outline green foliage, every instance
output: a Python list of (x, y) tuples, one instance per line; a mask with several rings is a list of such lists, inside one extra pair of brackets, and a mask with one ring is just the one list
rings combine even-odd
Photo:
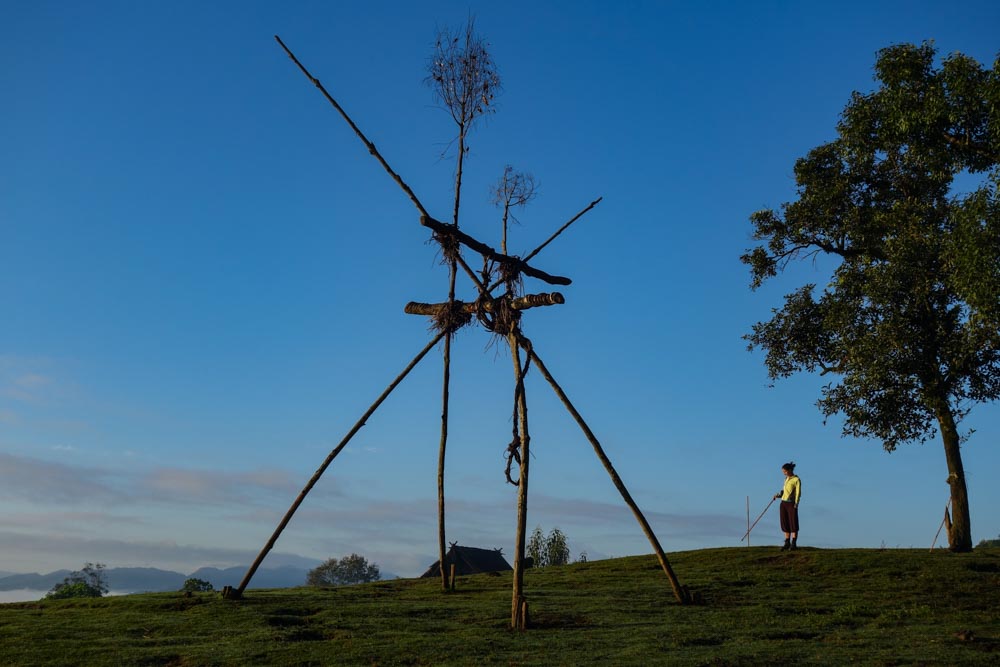
[(108, 588), (104, 563), (88, 563), (79, 571), (73, 572), (60, 583), (56, 584), (45, 596), (48, 599), (84, 598), (99, 598), (108, 592)]
[(1000, 547), (1000, 535), (998, 538), (989, 540), (985, 539), (981, 540), (976, 546), (977, 548), (988, 547)]
[[(1000, 62), (990, 71), (961, 54), (951, 54), (935, 69), (932, 45), (903, 45), (880, 50), (875, 69), (880, 88), (868, 94), (854, 93), (838, 125), (838, 139), (814, 149), (794, 165), (799, 199), (783, 205), (781, 211), (763, 210), (751, 215), (755, 239), (764, 243), (743, 255), (754, 290), (796, 260), (824, 256), (833, 260), (832, 276), (824, 287), (809, 283), (789, 294), (770, 320), (756, 324), (747, 338), (751, 348), (761, 348), (772, 380), (815, 370), (834, 379), (822, 389), (818, 405), (825, 417), (843, 415), (843, 435), (878, 439), (889, 452), (902, 443), (927, 441), (940, 430), (945, 446), (962, 549), (970, 547), (965, 486), (955, 427), (972, 405), (1000, 397), (1000, 221), (997, 191), (1000, 175)], [(966, 195), (952, 187), (959, 173), (968, 181), (979, 175), (978, 185)]]
[(534, 567), (542, 567), (544, 563), (545, 545), (545, 537), (540, 525), (537, 525), (533, 531), (526, 546), (525, 551), (526, 555), (532, 559)]
[(525, 633), (509, 632), (511, 574), (464, 576), (457, 595), (443, 596), (435, 579), (395, 580), (337, 589), (335, 593), (319, 588), (249, 590), (245, 602), (171, 592), (83, 599), (0, 604), (0, 651), (5, 665), (329, 665), (622, 665), (773, 665), (900, 664), (995, 665), (1000, 627), (999, 551), (985, 549), (962, 555), (923, 549), (800, 550), (783, 554), (772, 546), (702, 550), (668, 554), (682, 582), (705, 596), (705, 606), (677, 606), (655, 557), (649, 555), (526, 571), (525, 588), (531, 607), (532, 627)]
[(341, 559), (331, 558), (310, 571), (307, 576), (306, 584), (312, 586), (334, 586), (367, 583), (379, 580), (381, 575), (377, 564), (371, 564), (363, 557), (354, 553)]
[(102, 597), (102, 593), (97, 589), (90, 585), (82, 581), (70, 581), (67, 579), (56, 585), (45, 595), (46, 599), (88, 598), (97, 598)]
[(214, 591), (213, 585), (208, 581), (197, 578), (188, 578), (184, 583), (181, 592), (210, 592)]
[[(532, 558), (535, 567), (544, 567), (550, 565), (564, 565), (570, 563), (570, 552), (565, 534), (557, 528), (553, 528), (546, 538), (540, 526), (536, 526), (526, 546), (526, 555)], [(581, 554), (585, 561), (587, 555)]]

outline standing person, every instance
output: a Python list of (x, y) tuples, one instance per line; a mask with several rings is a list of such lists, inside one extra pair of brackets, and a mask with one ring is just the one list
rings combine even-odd
[(799, 530), (798, 507), (801, 495), (801, 479), (794, 474), (795, 462), (787, 462), (782, 467), (782, 471), (785, 476), (783, 489), (773, 497), (776, 499), (781, 497), (780, 510), (780, 521), (781, 529), (784, 533), (785, 540), (781, 550), (797, 550), (797, 535)]

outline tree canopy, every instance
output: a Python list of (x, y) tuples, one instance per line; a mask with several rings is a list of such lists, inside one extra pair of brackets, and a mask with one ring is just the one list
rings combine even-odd
[(73, 572), (61, 582), (55, 585), (46, 595), (46, 599), (60, 599), (90, 597), (101, 597), (109, 591), (104, 564), (87, 562), (81, 570)]
[(378, 565), (367, 561), (363, 556), (353, 553), (341, 559), (331, 558), (310, 571), (307, 576), (307, 585), (316, 586), (328, 586), (347, 585), (370, 582), (379, 580), (381, 576)]
[(543, 567), (551, 565), (563, 565), (570, 562), (570, 551), (566, 535), (557, 527), (552, 529), (547, 537), (543, 533), (541, 526), (536, 526), (527, 544), (526, 553), (532, 558), (535, 567)]
[(952, 550), (972, 549), (968, 501), (957, 426), (973, 404), (995, 400), (1000, 394), (1000, 209), (997, 196), (1000, 174), (1000, 58), (991, 70), (957, 52), (937, 64), (933, 44), (891, 46), (879, 51), (875, 67), (876, 91), (853, 94), (837, 126), (837, 138), (810, 151), (795, 163), (797, 199), (775, 210), (760, 210), (751, 216), (754, 240), (765, 242), (740, 258), (750, 267), (753, 290), (797, 260), (829, 256), (835, 265), (827, 285), (807, 284), (787, 295), (770, 320), (756, 324), (747, 337), (750, 349), (763, 348), (768, 375), (774, 380), (807, 370), (836, 378), (823, 387), (818, 405), (824, 416), (842, 415), (844, 435), (877, 439), (890, 452), (905, 442), (923, 442), (940, 434), (945, 448), (954, 518), (949, 537)]

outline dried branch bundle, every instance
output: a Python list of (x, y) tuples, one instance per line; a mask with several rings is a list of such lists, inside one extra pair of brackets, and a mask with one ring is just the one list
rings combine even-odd
[(455, 122), (462, 128), (470, 127), (478, 117), (495, 112), (494, 99), (501, 90), (500, 78), (494, 61), (488, 50), (488, 44), (475, 30), (474, 20), (470, 19), (463, 30), (457, 31), (446, 28), (439, 32), (428, 68), (429, 75), (426, 80), (438, 100), (450, 114)]

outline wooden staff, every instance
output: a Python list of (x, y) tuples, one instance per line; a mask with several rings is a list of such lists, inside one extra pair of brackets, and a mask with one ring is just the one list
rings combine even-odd
[(950, 533), (950, 518), (949, 509), (951, 505), (951, 501), (950, 498), (944, 510), (944, 517), (935, 536), (929, 551), (933, 552), (934, 547), (942, 529), (947, 525), (948, 525)]
[(749, 496), (746, 496), (746, 508), (747, 524), (748, 528), (747, 533), (747, 545), (749, 548), (750, 544), (749, 536), (751, 528), (750, 521), (750, 505)]
[(631, 496), (596, 437), (526, 339), (519, 341), (532, 361), (536, 365), (582, 430), (611, 478), (613, 483), (631, 510), (654, 549), (661, 566), (670, 583), (677, 601), (683, 605), (691, 602), (691, 596), (681, 585), (672, 569), (660, 544), (643, 514)]
[[(772, 497), (771, 500), (765, 508), (753, 523), (753, 524), (749, 526), (747, 531), (741, 539), (742, 542), (744, 539), (748, 539), (751, 531), (768, 510), (773, 503), (776, 498)], [(749, 512), (748, 514), (748, 522), (749, 520)], [(749, 546), (749, 539), (748, 544)]]
[(445, 336), (445, 332), (441, 332), (432, 339), (413, 359), (409, 364), (383, 392), (355, 424), (349, 432), (331, 452), (310, 479), (288, 510), (272, 535), (244, 576), (238, 588), (232, 592), (231, 597), (236, 599), (240, 598), (257, 570), (309, 492), (315, 485), (332, 462), (388, 396), (439, 341)]

